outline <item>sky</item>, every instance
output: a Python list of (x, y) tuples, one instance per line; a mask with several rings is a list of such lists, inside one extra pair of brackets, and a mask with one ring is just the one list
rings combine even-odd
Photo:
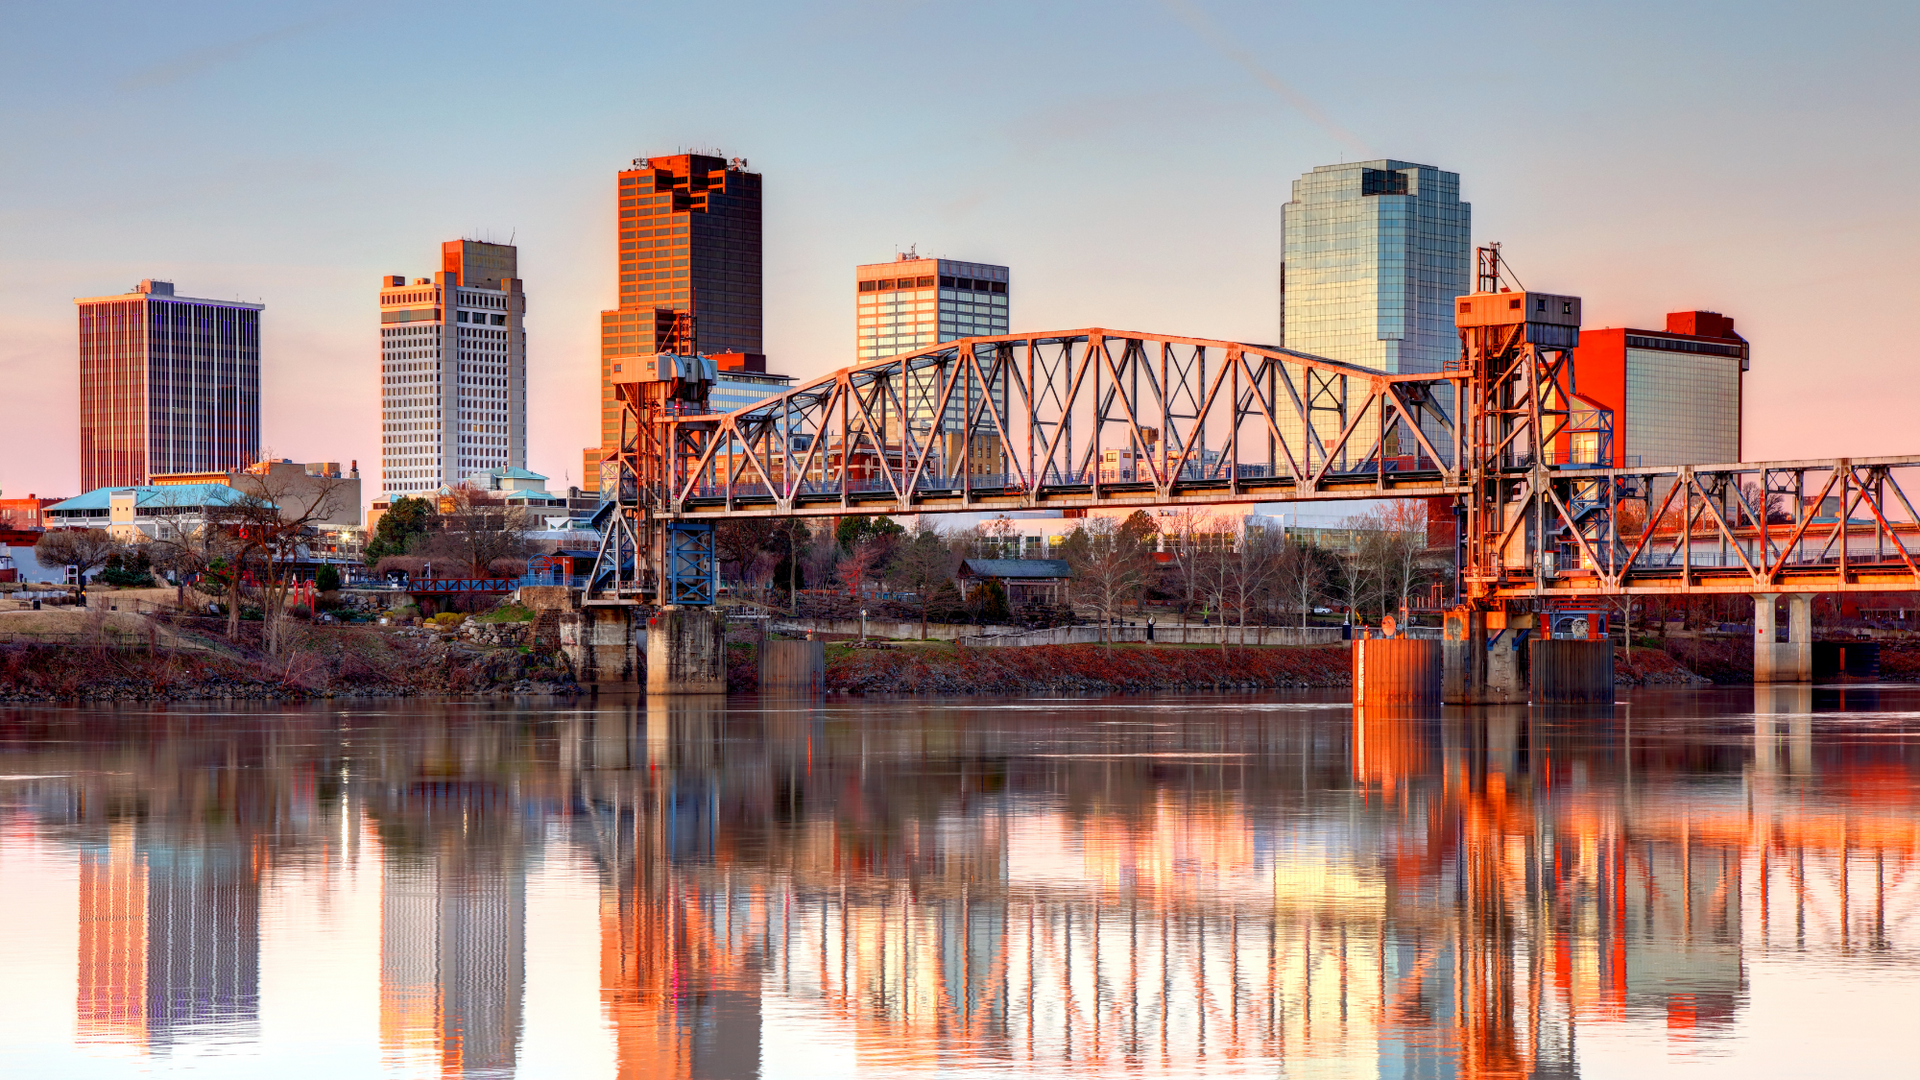
[(681, 3), (40, 4), (0, 1), (0, 494), (78, 493), (76, 297), (119, 293), (144, 277), (173, 280), (182, 295), (263, 302), (263, 450), (276, 458), (359, 462), (370, 500), (378, 477), (378, 278), (433, 273), (441, 241), (462, 237), (516, 242), (528, 297), (530, 467), (559, 487), (579, 481), (580, 448), (596, 443), (598, 311), (616, 305), (615, 172), (634, 157), (698, 148), (746, 158), (765, 179), (765, 343), (771, 369), (806, 377), (853, 360), (853, 266), (905, 250), (1012, 266), (1015, 331), (1096, 325), (1269, 342), (1277, 322), (1281, 208), (1293, 179), (1318, 164), (1387, 156), (1458, 171), (1477, 243), (1496, 239), (1526, 286), (1583, 296), (1586, 326), (1663, 326), (1667, 310), (1721, 310), (1752, 343), (1743, 454), (1748, 460), (1920, 453), (1912, 422), (1920, 397), (1905, 322), (1920, 280), (1920, 73), (1907, 54), (1920, 35), (1920, 5), (1891, 3), (1230, 3), (1225, 0)]

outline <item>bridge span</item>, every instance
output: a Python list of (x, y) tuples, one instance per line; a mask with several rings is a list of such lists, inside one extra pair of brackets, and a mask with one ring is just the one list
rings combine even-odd
[(1155, 508), (1391, 498), (1444, 499), (1456, 508), (1459, 599), (1470, 612), (1528, 614), (1654, 595), (1742, 594), (1760, 598), (1755, 624), (1773, 628), (1772, 598), (1791, 597), (1795, 670), (1808, 670), (1811, 594), (1920, 591), (1920, 517), (1906, 491), (1920, 465), (1919, 456), (1618, 467), (1613, 413), (1577, 393), (1578, 297), (1499, 289), (1497, 254), (1483, 255), (1482, 290), (1457, 299), (1460, 356), (1439, 372), (1388, 373), (1269, 345), (1097, 327), (959, 339), (844, 368), (732, 413), (709, 411), (712, 361), (699, 355), (653, 354), (615, 388), (624, 416), (602, 513), (603, 541), (583, 602), (587, 606), (709, 606), (717, 594), (712, 525), (728, 518)]

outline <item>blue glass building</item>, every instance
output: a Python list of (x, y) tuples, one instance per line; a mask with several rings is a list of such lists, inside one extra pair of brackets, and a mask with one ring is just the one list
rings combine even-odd
[(1292, 198), (1284, 207), (1283, 345), (1290, 349), (1394, 373), (1432, 372), (1459, 351), (1452, 310), (1453, 298), (1471, 291), (1470, 205), (1459, 200), (1459, 174), (1403, 161), (1385, 159), (1317, 167), (1293, 183)]

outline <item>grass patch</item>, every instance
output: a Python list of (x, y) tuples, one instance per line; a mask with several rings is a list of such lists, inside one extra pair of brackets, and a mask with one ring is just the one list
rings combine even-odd
[(474, 617), (474, 621), (484, 623), (531, 622), (535, 620), (535, 613), (529, 608), (514, 602), (506, 602), (489, 611)]

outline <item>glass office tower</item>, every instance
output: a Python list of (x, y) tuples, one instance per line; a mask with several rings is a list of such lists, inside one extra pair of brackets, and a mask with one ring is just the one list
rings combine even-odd
[(238, 470), (254, 463), (260, 457), (260, 304), (178, 297), (171, 282), (147, 279), (126, 294), (78, 299), (81, 473), (82, 489), (144, 485), (154, 475)]
[(1394, 373), (1435, 372), (1460, 349), (1451, 311), (1453, 298), (1471, 292), (1470, 205), (1459, 200), (1459, 176), (1427, 165), (1386, 159), (1318, 167), (1294, 182), (1291, 201), (1284, 207), (1283, 345), (1290, 349)]

